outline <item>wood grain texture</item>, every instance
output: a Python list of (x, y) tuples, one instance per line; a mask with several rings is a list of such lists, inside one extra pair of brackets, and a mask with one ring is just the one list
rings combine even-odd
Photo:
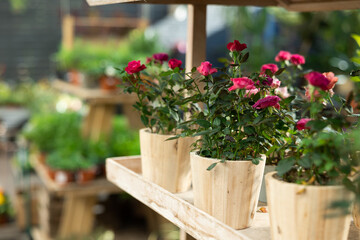
[[(341, 215), (341, 209), (329, 209), (331, 202), (341, 200), (350, 200), (354, 198), (353, 194), (341, 186), (307, 186), (284, 182), (276, 179), (274, 176), (277, 172), (270, 172), (265, 177), (266, 181), (267, 197), (270, 215), (271, 231), (272, 239), (281, 240), (347, 240), (348, 236), (351, 219), (351, 215)], [(339, 214), (342, 216), (334, 217), (324, 217), (331, 214)]]
[(352, 214), (354, 223), (357, 228), (360, 229), (360, 205), (359, 203), (355, 203), (353, 207), (353, 209)]
[(213, 216), (228, 225), (236, 229), (242, 229), (250, 226), (254, 218), (259, 196), (264, 171), (266, 156), (262, 156), (263, 160), (258, 165), (254, 165), (251, 161), (227, 161), (224, 163), (218, 163), (215, 168), (209, 171), (206, 169), (213, 163), (221, 161), (216, 159), (201, 157), (193, 152), (190, 154), (191, 164), (191, 168), (193, 179), (194, 201), (195, 206)]
[(188, 233), (196, 239), (209, 240), (248, 240), (252, 239), (261, 240), (270, 240), (268, 213), (256, 213), (252, 227), (242, 230), (236, 230), (232, 228), (194, 206), (189, 199), (184, 200), (183, 196), (191, 197), (191, 193), (178, 193), (174, 194), (155, 184), (141, 176), (141, 157), (119, 157), (117, 158), (108, 158), (106, 165), (108, 179), (122, 189), (143, 203), (148, 206), (179, 227)]
[(144, 178), (155, 183), (171, 192), (182, 192), (186, 191), (190, 188), (191, 182), (190, 159), (191, 144), (195, 141), (195, 138), (181, 138), (167, 141), (167, 139), (175, 135), (163, 135), (150, 133), (148, 129), (140, 129), (140, 144), (142, 164), (142, 171)]
[(193, 67), (200, 66), (201, 62), (206, 61), (206, 11), (207, 5), (188, 5), (187, 41), (186, 60), (186, 69), (189, 73)]

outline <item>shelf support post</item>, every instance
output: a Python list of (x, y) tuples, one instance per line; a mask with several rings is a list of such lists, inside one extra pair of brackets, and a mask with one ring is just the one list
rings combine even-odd
[(188, 4), (188, 20), (187, 35), (187, 39), (186, 48), (187, 46), (186, 55), (186, 71), (190, 71), (194, 67), (200, 65), (202, 61), (205, 61), (206, 57), (206, 4), (200, 4), (194, 5)]

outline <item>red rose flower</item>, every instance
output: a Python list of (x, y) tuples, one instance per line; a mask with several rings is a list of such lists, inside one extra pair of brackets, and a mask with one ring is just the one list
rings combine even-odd
[(126, 66), (125, 71), (129, 74), (133, 74), (141, 71), (147, 68), (146, 67), (146, 66), (139, 61), (134, 60), (130, 62), (129, 61), (127, 68)]
[(170, 59), (168, 63), (168, 64), (171, 69), (175, 69), (177, 67), (181, 68), (179, 67), (182, 65), (182, 61), (174, 58), (172, 59)]
[(264, 64), (263, 66), (262, 64), (261, 70), (261, 74), (265, 74), (266, 70), (269, 69), (274, 75), (278, 70), (278, 66), (275, 64)]
[(257, 101), (252, 107), (256, 109), (262, 109), (267, 107), (271, 107), (273, 106), (278, 109), (280, 108), (280, 106), (278, 102), (281, 101), (281, 98), (277, 96), (268, 96), (264, 98)]
[(301, 119), (297, 122), (296, 127), (298, 130), (311, 129), (308, 127), (306, 127), (306, 124), (313, 119), (308, 118), (304, 118), (302, 119)]
[(305, 58), (301, 55), (297, 54), (293, 54), (292, 56), (291, 54), (290, 61), (291, 63), (295, 65), (300, 65), (305, 64)]
[(305, 79), (307, 79), (312, 86), (318, 87), (325, 91), (328, 90), (328, 85), (330, 84), (330, 80), (327, 78), (322, 74), (318, 72), (314, 71), (305, 75)]
[(206, 61), (204, 62), (202, 62), (200, 66), (197, 69), (198, 72), (204, 76), (209, 76), (207, 75), (212, 74), (218, 71), (216, 70), (218, 69), (212, 68), (212, 64), (210, 62)]
[(333, 72), (326, 72), (322, 74), (330, 81), (330, 82), (327, 87), (327, 90), (333, 89), (338, 80), (338, 77), (335, 77), (335, 76)]
[(275, 61), (278, 62), (284, 61), (286, 60), (290, 60), (291, 56), (291, 53), (287, 51), (280, 51), (275, 58)]
[(244, 44), (241, 44), (238, 40), (234, 40), (234, 42), (231, 42), (227, 44), (227, 49), (232, 52), (234, 51), (239, 52), (247, 48), (247, 46), (244, 42)]
[(231, 82), (232, 81), (234, 85), (229, 88), (228, 90), (231, 91), (238, 89), (246, 89), (248, 90), (253, 89), (255, 88), (253, 80), (250, 79), (246, 77), (241, 77), (243, 78), (231, 78)]
[(168, 58), (168, 54), (164, 53), (156, 53), (158, 54), (153, 54), (153, 57), (154, 59), (162, 64), (164, 62), (162, 61), (167, 61), (169, 57)]

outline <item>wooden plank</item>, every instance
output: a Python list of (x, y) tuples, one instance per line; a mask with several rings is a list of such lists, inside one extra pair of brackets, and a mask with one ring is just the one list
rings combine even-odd
[(74, 17), (73, 17), (70, 15), (66, 15), (63, 17), (62, 24), (62, 44), (64, 48), (64, 49), (69, 50), (73, 48), (74, 42)]
[[(291, 2), (287, 5), (282, 5), (289, 11), (307, 12), (318, 11), (331, 11), (340, 10), (359, 9), (360, 7), (360, 1), (358, 0), (354, 0), (352, 1), (321, 1), (317, 2), (313, 1), (303, 2), (296, 2), (298, 3)], [(280, 0), (278, 1), (282, 1), (284, 0)]]
[(194, 67), (200, 66), (201, 62), (205, 61), (206, 57), (206, 5), (188, 5), (188, 17), (187, 36), (187, 40), (186, 63), (186, 70), (189, 71)]
[(277, 6), (277, 4), (276, 0), (87, 0), (87, 3), (91, 6), (105, 5), (119, 3), (135, 3), (158, 4), (195, 4), (206, 5), (210, 4), (223, 5), (227, 5), (250, 6)]
[(135, 103), (137, 98), (135, 94), (123, 94), (120, 89), (113, 91), (108, 91), (100, 89), (89, 89), (77, 86), (61, 80), (56, 80), (51, 84), (54, 88), (74, 95), (84, 100), (87, 100), (93, 102), (105, 104), (131, 103), (131, 104)]
[[(268, 213), (257, 213), (254, 222), (253, 227), (243, 230), (238, 231), (233, 229), (211, 216), (195, 207), (190, 203), (181, 198), (181, 194), (173, 194), (145, 179), (139, 174), (141, 161), (140, 157), (123, 157), (121, 158), (108, 158), (106, 166), (107, 170), (107, 178), (128, 193), (154, 210), (197, 239), (212, 240), (216, 239), (221, 240), (225, 239), (240, 240), (251, 240), (250, 235), (256, 235), (258, 239), (266, 240), (270, 239)], [(267, 230), (264, 233), (263, 229)]]
[(95, 195), (102, 193), (117, 193), (122, 191), (104, 178), (95, 179), (90, 182), (82, 184), (74, 183), (70, 183), (64, 186), (59, 184), (55, 182), (49, 177), (44, 165), (40, 163), (35, 155), (32, 155), (30, 160), (37, 174), (46, 187), (47, 191), (51, 192), (57, 195), (62, 195), (73, 192), (80, 196), (84, 196)]
[(140, 27), (143, 28), (148, 25), (148, 21), (146, 19), (136, 18), (108, 18), (88, 17), (77, 17), (75, 20), (75, 26), (78, 27), (95, 27), (116, 28), (136, 28)]
[[(222, 240), (226, 239), (237, 240), (270, 240), (270, 226), (268, 213), (256, 212), (252, 227), (241, 230), (236, 230), (228, 226), (211, 216), (195, 207), (192, 203), (192, 191), (179, 194), (173, 194), (153, 183), (144, 179), (141, 175), (141, 160), (140, 156), (131, 156), (129, 157), (108, 158), (106, 163), (107, 173), (107, 178), (128, 193), (188, 233), (192, 235), (195, 239), (210, 240)], [(359, 233), (352, 223), (350, 230), (348, 240), (358, 240)], [(185, 235), (190, 240), (190, 236)]]

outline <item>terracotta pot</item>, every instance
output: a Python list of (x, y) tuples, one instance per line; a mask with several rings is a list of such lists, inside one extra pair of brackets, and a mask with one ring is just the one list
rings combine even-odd
[(70, 171), (66, 171), (62, 170), (52, 169), (48, 167), (47, 168), (48, 174), (51, 179), (57, 183), (61, 185), (65, 185), (69, 183), (74, 181), (74, 173)]
[(115, 90), (119, 87), (116, 86), (120, 84), (120, 80), (117, 78), (113, 77), (109, 77), (104, 75), (105, 76), (100, 77), (100, 85), (101, 89), (108, 90)]
[(83, 75), (80, 71), (73, 69), (69, 71), (68, 71), (66, 75), (69, 83), (73, 84), (77, 86), (81, 86), (84, 80), (84, 73)]
[(94, 167), (89, 169), (84, 169), (77, 171), (76, 176), (76, 182), (81, 183), (86, 183), (94, 179), (96, 175), (96, 170), (98, 170)]
[[(265, 178), (266, 177), (263, 177), (261, 187), (259, 199), (259, 201), (266, 203), (267, 203), (266, 189)], [(272, 165), (265, 165), (264, 176), (268, 173), (271, 172), (275, 171), (276, 166)]]
[(175, 135), (163, 135), (151, 133), (148, 129), (140, 129), (140, 146), (141, 152), (142, 174), (144, 178), (155, 183), (169, 191), (174, 193), (187, 191), (190, 188), (191, 180), (190, 161), (189, 154), (191, 150), (191, 144), (195, 142), (196, 138), (189, 137), (166, 141), (169, 138)]
[(224, 163), (218, 163), (212, 170), (208, 171), (207, 168), (213, 163), (221, 160), (202, 157), (193, 152), (190, 154), (191, 162), (191, 168), (193, 179), (194, 203), (195, 206), (206, 212), (228, 225), (236, 229), (242, 229), (250, 226), (255, 216), (266, 159), (265, 155), (261, 156), (263, 160), (257, 165), (255, 165), (250, 161), (227, 161)]
[[(285, 182), (276, 178), (276, 172), (270, 172), (265, 176), (267, 196), (270, 217), (271, 231), (272, 239), (281, 240), (347, 240), (351, 218), (350, 214), (346, 215), (342, 215), (342, 209), (328, 207), (335, 201), (353, 200), (354, 195), (342, 186), (306, 186), (298, 184)], [(325, 217), (336, 214), (336, 217)]]

